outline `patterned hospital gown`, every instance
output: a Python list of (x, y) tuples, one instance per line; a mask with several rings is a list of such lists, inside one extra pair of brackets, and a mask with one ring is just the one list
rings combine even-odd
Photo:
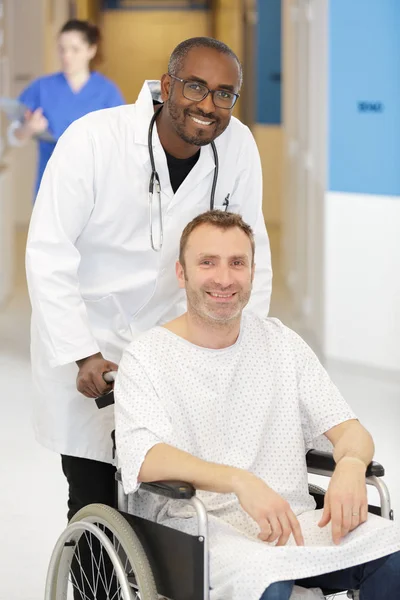
[[(299, 336), (275, 319), (262, 319), (250, 313), (243, 314), (239, 338), (233, 346), (218, 350), (195, 346), (162, 327), (156, 327), (138, 337), (127, 349), (121, 363), (115, 389), (117, 446), (125, 492), (130, 493), (138, 489), (137, 477), (146, 454), (154, 445), (161, 442), (172, 445), (204, 460), (233, 466), (253, 472), (288, 501), (299, 520), (305, 540), (305, 547), (297, 547), (291, 537), (286, 547), (280, 547), (257, 540), (258, 526), (242, 509), (235, 495), (198, 491), (197, 495), (204, 503), (209, 513), (211, 600), (257, 600), (272, 582), (309, 577), (353, 566), (400, 550), (400, 529), (390, 521), (370, 515), (368, 521), (352, 532), (337, 547), (332, 543), (330, 527), (321, 529), (316, 525), (321, 515), (308, 491), (305, 455), (315, 439), (334, 426), (355, 416), (311, 350)], [(196, 519), (193, 508), (183, 501), (173, 501), (152, 495), (139, 489), (130, 508), (136, 514), (196, 535)]]

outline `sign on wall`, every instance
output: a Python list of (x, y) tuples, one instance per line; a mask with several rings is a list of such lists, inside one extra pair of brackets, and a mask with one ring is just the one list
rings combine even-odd
[(205, 9), (210, 8), (211, 0), (103, 0), (103, 10), (192, 10)]
[(400, 196), (400, 69), (399, 65), (400, 47), (400, 8), (398, 0), (386, 0), (380, 3), (373, 0), (336, 0), (330, 3), (330, 121), (329, 125), (330, 137), (330, 179), (330, 190), (353, 193)]

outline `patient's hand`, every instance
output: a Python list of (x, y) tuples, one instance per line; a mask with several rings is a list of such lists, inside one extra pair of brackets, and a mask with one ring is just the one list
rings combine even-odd
[(256, 521), (260, 528), (259, 538), (263, 541), (268, 542), (273, 542), (278, 539), (276, 546), (284, 546), (292, 533), (297, 545), (304, 545), (304, 542), (300, 525), (288, 502), (273, 490), (262, 480), (250, 473), (242, 472), (238, 477), (234, 484), (234, 490), (243, 509)]
[(332, 536), (334, 544), (339, 544), (341, 539), (361, 524), (367, 520), (368, 512), (368, 505), (366, 484), (365, 477), (366, 467), (360, 459), (344, 458), (337, 464), (325, 497), (323, 515), (318, 525), (323, 528), (332, 520)]

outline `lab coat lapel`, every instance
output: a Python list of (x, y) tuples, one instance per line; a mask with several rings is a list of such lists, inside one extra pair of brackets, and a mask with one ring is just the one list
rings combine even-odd
[[(135, 104), (137, 112), (137, 124), (135, 134), (135, 143), (141, 145), (145, 151), (140, 152), (140, 157), (143, 167), (149, 171), (149, 179), (151, 172), (151, 166), (148, 148), (148, 141), (149, 125), (154, 114), (153, 95), (157, 96), (157, 92), (153, 92), (159, 82), (146, 80)], [(153, 129), (152, 144), (156, 169), (160, 178), (162, 194), (162, 199), (168, 202), (173, 198), (173, 191), (171, 186), (168, 168), (165, 153), (161, 145), (158, 134), (156, 124)]]
[(150, 122), (154, 112), (153, 98), (151, 88), (156, 82), (146, 80), (143, 85), (135, 104), (136, 114), (135, 139), (135, 143), (147, 146), (148, 144), (148, 131)]

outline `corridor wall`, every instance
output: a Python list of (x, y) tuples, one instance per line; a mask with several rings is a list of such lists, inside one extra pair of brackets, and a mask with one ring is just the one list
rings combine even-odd
[[(186, 38), (210, 34), (211, 24), (209, 11), (205, 9), (191, 10), (173, 9), (145, 9), (140, 4), (138, 9), (134, 5), (119, 3), (112, 0), (106, 0), (103, 5), (104, 9), (101, 14), (100, 23), (102, 27), (104, 62), (101, 69), (103, 73), (118, 84), (128, 104), (135, 101), (145, 79), (158, 79), (167, 69), (168, 58), (175, 46)], [(124, 10), (123, 6), (129, 7)]]
[(282, 170), (283, 148), (281, 108), (282, 69), (281, 10), (282, 0), (257, 0), (256, 48), (255, 59), (256, 67), (254, 71), (255, 82), (253, 86), (255, 93), (255, 120), (253, 131), (260, 153), (262, 165), (264, 185), (263, 209), (266, 222), (269, 227), (281, 225), (282, 211)]
[(400, 372), (400, 245), (399, 241), (400, 221), (400, 35), (400, 3), (394, 0), (283, 0), (284, 94), (283, 98), (284, 156), (283, 196), (284, 266), (293, 302), (297, 329), (304, 331), (322, 356), (390, 372)]
[(326, 289), (325, 352), (330, 356), (393, 371), (400, 371), (400, 102), (400, 3), (396, 0), (335, 0), (330, 2), (329, 13), (329, 107), (329, 174), (325, 216), (326, 244), (325, 285)]

